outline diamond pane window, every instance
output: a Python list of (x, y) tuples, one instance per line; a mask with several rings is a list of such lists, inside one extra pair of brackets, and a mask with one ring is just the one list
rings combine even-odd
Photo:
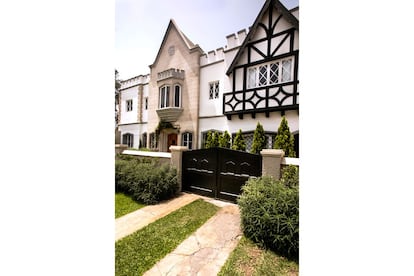
[(292, 78), (291, 70), (292, 66), (292, 60), (290, 59), (288, 60), (284, 60), (282, 63), (282, 82), (286, 82), (291, 80)]
[(209, 99), (213, 99), (214, 91), (214, 87), (213, 83), (210, 83), (209, 90)]
[(270, 73), (269, 84), (279, 83), (279, 63), (273, 63), (271, 64), (270, 65)]
[(259, 86), (263, 86), (267, 84), (267, 65), (263, 65), (265, 66), (259, 66)]
[(216, 82), (215, 85), (214, 93), (214, 97), (217, 98), (219, 97), (219, 82)]

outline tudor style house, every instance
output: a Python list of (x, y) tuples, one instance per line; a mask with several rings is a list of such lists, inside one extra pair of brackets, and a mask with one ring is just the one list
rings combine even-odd
[(295, 151), (299, 153), (299, 80), (298, 76), (299, 56), (299, 36), (298, 7), (289, 11), (278, 0), (267, 0), (248, 32), (244, 29), (227, 36), (227, 46), (206, 53), (180, 30), (174, 20), (170, 21), (154, 63), (150, 66), (151, 74), (123, 81), (120, 91), (119, 106), (120, 117), (119, 126), (122, 143), (135, 148), (145, 147), (153, 150), (168, 151), (171, 145), (182, 145), (192, 149), (202, 148), (209, 131), (228, 132), (233, 135), (241, 128), (249, 151), (253, 140), (253, 134), (258, 121), (262, 124), (266, 135), (268, 148), (272, 147), (282, 115), (288, 120), (290, 129), (295, 137)]

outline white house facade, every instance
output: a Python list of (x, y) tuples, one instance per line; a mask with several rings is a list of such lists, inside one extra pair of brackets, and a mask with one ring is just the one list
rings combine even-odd
[(241, 129), (249, 151), (253, 140), (253, 133), (258, 122), (262, 124), (266, 134), (268, 148), (271, 148), (283, 115), (288, 121), (290, 129), (295, 136), (295, 148), (298, 153), (299, 127), (299, 80), (298, 76), (299, 56), (299, 36), (298, 7), (288, 11), (278, 0), (267, 0), (253, 24), (248, 31), (244, 29), (227, 36), (227, 46), (205, 53), (198, 45), (193, 43), (180, 31), (175, 22), (171, 20), (154, 64), (150, 66), (152, 72), (146, 76), (139, 76), (122, 83), (120, 101), (120, 120), (119, 127), (123, 143), (135, 148), (146, 147), (161, 151), (168, 151), (169, 146), (175, 144), (187, 146), (191, 149), (203, 148), (207, 131), (229, 132), (232, 136)]

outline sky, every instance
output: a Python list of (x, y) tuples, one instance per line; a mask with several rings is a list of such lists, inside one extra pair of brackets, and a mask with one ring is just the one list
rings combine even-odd
[[(225, 46), (226, 42), (226, 36), (243, 29), (247, 29), (252, 25), (266, 0), (177, 0), (173, 1), (159, 0), (115, 0), (115, 68), (119, 71), (119, 79), (127, 79), (138, 75), (150, 73), (149, 67), (154, 61), (171, 18), (174, 19), (180, 29), (193, 43), (197, 44), (206, 52)], [(298, 6), (298, 0), (280, 0), (288, 9)]]

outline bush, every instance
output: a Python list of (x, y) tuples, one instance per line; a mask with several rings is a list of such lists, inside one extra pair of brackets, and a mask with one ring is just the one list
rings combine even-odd
[(271, 249), (276, 252), (287, 257), (298, 258), (299, 246), (299, 186), (286, 187), (283, 182), (268, 176), (255, 179), (251, 179), (242, 187), (243, 192), (238, 201), (240, 207), (242, 228), (245, 236), (264, 247)]
[(298, 167), (294, 165), (289, 165), (287, 166), (282, 168), (281, 173), (281, 181), (285, 186), (290, 187), (298, 186), (299, 184), (299, 167)]
[(296, 157), (296, 153), (294, 150), (294, 136), (291, 134), (290, 129), (288, 125), (288, 121), (286, 120), (285, 116), (283, 116), (278, 129), (274, 144), (274, 149), (283, 149), (286, 157)]
[(241, 129), (237, 132), (235, 137), (233, 141), (233, 144), (231, 148), (235, 150), (245, 151), (246, 150), (246, 146), (242, 133)]
[(115, 165), (115, 188), (116, 192), (123, 192), (131, 196), (137, 201), (147, 204), (154, 204), (162, 200), (168, 199), (174, 196), (178, 189), (178, 181), (176, 169), (172, 168), (168, 164), (162, 165), (156, 162), (142, 162), (138, 160), (116, 160)]
[(231, 142), (230, 144), (231, 139), (230, 135), (227, 131), (227, 129), (223, 134), (219, 136), (219, 147), (226, 148), (230, 148), (230, 146)]
[(264, 130), (262, 125), (258, 121), (256, 128), (254, 132), (253, 138), (253, 142), (252, 146), (251, 153), (255, 154), (259, 154), (262, 149), (266, 148), (266, 138)]

